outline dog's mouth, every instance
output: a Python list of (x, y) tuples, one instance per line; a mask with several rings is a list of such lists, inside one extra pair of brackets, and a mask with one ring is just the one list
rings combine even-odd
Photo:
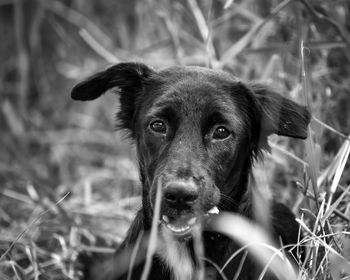
[[(166, 215), (162, 215), (162, 217), (161, 221), (164, 226), (165, 229), (173, 235), (173, 236), (181, 239), (187, 237), (191, 235), (192, 229), (198, 222), (201, 218), (198, 216), (190, 215), (186, 215), (179, 217), (174, 218)], [(215, 215), (219, 214), (219, 209), (215, 206), (205, 213), (204, 216)]]

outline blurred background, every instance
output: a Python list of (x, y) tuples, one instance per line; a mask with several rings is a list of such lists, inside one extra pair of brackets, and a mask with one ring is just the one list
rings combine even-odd
[[(115, 131), (114, 115), (118, 107), (117, 97), (110, 93), (91, 103), (73, 102), (70, 98), (70, 88), (85, 77), (114, 63), (125, 61), (141, 61), (155, 68), (177, 65), (197, 65), (226, 70), (244, 80), (252, 80), (268, 84), (285, 96), (309, 107), (313, 115), (309, 139), (305, 141), (292, 141), (282, 137), (271, 137), (272, 153), (266, 155), (266, 165), (257, 165), (255, 175), (263, 174), (270, 195), (285, 203), (298, 215), (302, 214), (311, 232), (312, 251), (309, 256), (315, 266), (304, 266), (305, 273), (314, 279), (343, 279), (350, 274), (349, 266), (344, 261), (335, 268), (331, 265), (332, 256), (320, 248), (329, 244), (344, 256), (350, 256), (350, 243), (345, 237), (349, 235), (350, 168), (348, 163), (350, 123), (350, 3), (346, 0), (245, 0), (144, 0), (99, 0), (0, 0), (0, 279), (78, 279), (79, 269), (76, 264), (77, 253), (83, 250), (94, 252), (112, 252), (109, 248), (119, 243), (140, 204), (140, 189), (135, 151), (123, 132)], [(324, 234), (334, 234), (335, 238), (328, 239)], [(335, 236), (335, 229), (344, 233)]]

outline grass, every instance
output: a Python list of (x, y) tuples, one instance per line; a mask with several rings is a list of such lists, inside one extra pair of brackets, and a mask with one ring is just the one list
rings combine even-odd
[[(299, 275), (289, 274), (292, 279), (350, 279), (350, 189), (349, 185), (350, 123), (346, 105), (349, 101), (349, 86), (347, 69), (349, 37), (346, 25), (348, 14), (345, 1), (310, 3), (301, 0), (265, 1), (269, 4), (266, 14), (256, 0), (249, 3), (234, 1), (170, 1), (161, 5), (154, 1), (146, 1), (137, 5), (130, 17), (139, 22), (138, 31), (131, 36), (117, 20), (122, 19), (125, 25), (127, 7), (118, 7), (113, 15), (109, 15), (111, 1), (95, 4), (88, 2), (82, 8), (76, 1), (71, 5), (55, 0), (52, 6), (44, 3), (38, 5), (24, 1), (4, 1), (0, 3), (1, 23), (16, 36), (13, 42), (18, 49), (0, 47), (0, 57), (5, 59), (0, 69), (0, 82), (5, 98), (0, 104), (1, 123), (0, 155), (0, 279), (78, 279), (81, 273), (77, 257), (80, 251), (97, 252), (111, 254), (123, 238), (135, 212), (141, 205), (141, 192), (134, 149), (121, 133), (113, 132), (114, 124), (111, 114), (116, 106), (114, 96), (110, 95), (99, 102), (88, 104), (73, 104), (67, 97), (71, 85), (103, 64), (127, 60), (141, 60), (156, 67), (178, 64), (194, 64), (226, 69), (245, 80), (255, 79), (290, 93), (290, 97), (308, 105), (313, 114), (308, 140), (304, 143), (271, 137), (272, 154), (267, 156), (267, 163), (262, 169), (266, 176), (257, 180), (272, 187), (271, 194), (295, 209), (303, 233), (298, 245), (307, 249), (306, 260), (299, 264)], [(278, 251), (266, 246), (267, 257), (256, 253), (266, 261), (274, 254), (278, 260), (283, 260), (283, 250), (277, 246)], [(238, 229), (220, 226), (222, 231), (235, 236)], [(6, 17), (14, 4), (15, 12), (15, 24)], [(242, 220), (242, 232), (252, 232), (251, 226)], [(241, 242), (249, 248), (254, 236), (243, 234), (249, 238)], [(22, 17), (26, 18), (31, 28), (28, 33)], [(256, 243), (261, 241), (265, 234), (258, 234)], [(35, 88), (38, 93), (30, 93), (30, 88)], [(122, 41), (118, 46), (112, 38)], [(53, 42), (48, 48), (43, 42)], [(40, 17), (32, 17), (31, 10)], [(239, 219), (233, 216), (226, 219)]]

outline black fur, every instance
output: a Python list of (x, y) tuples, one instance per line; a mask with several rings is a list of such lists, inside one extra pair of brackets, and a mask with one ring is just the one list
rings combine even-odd
[[(190, 217), (197, 217), (203, 227), (203, 245), (206, 258), (221, 266), (240, 246), (224, 235), (205, 229), (205, 213), (216, 205), (220, 210), (239, 214), (254, 221), (250, 192), (248, 184), (253, 162), (263, 149), (268, 149), (267, 138), (272, 133), (284, 136), (306, 139), (310, 115), (307, 109), (261, 85), (242, 83), (228, 73), (197, 67), (173, 67), (160, 71), (155, 71), (140, 63), (120, 63), (100, 72), (75, 86), (72, 91), (72, 98), (76, 100), (93, 100), (112, 88), (117, 87), (121, 106), (118, 116), (119, 126), (127, 130), (136, 143), (140, 166), (140, 173), (143, 189), (143, 205), (130, 228), (126, 238), (113, 258), (105, 262), (90, 266), (85, 279), (126, 279), (134, 246), (140, 240), (135, 263), (131, 270), (132, 274), (131, 279), (140, 279), (144, 267), (144, 263), (155, 204), (157, 183), (160, 179), (162, 191), (161, 215), (170, 218), (169, 226), (176, 225), (179, 220), (186, 225)], [(286, 206), (273, 202), (269, 207), (272, 234), (278, 242), (282, 241), (285, 245), (298, 243), (298, 227), (294, 216)], [(177, 272), (167, 260), (168, 253), (161, 253), (163, 249), (157, 249), (148, 279), (173, 279), (182, 275), (183, 271)], [(196, 269), (199, 265), (194, 252), (193, 240), (188, 235), (174, 240), (178, 247), (184, 248), (184, 254)], [(249, 257), (243, 267), (239, 279), (254, 279), (261, 268)], [(232, 279), (237, 271), (242, 254), (228, 265), (224, 272), (228, 279)], [(159, 241), (165, 249), (167, 235), (173, 236), (167, 230), (168, 223), (163, 220), (159, 230)], [(152, 125), (154, 121), (160, 121), (165, 131), (154, 130)], [(215, 270), (208, 262), (206, 268), (207, 276)], [(216, 137), (222, 133), (222, 128), (227, 129), (223, 133), (229, 132), (227, 137)], [(220, 275), (214, 271), (214, 278), (207, 279), (220, 279)], [(295, 249), (292, 254), (297, 258)]]

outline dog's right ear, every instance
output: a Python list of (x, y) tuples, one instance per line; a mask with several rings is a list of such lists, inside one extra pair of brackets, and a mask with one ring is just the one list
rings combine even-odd
[(142, 89), (142, 83), (143, 79), (147, 78), (153, 72), (150, 68), (145, 65), (141, 63), (120, 63), (112, 66), (103, 71), (97, 73), (89, 77), (85, 80), (79, 83), (72, 88), (71, 95), (72, 99), (84, 101), (93, 100), (99, 97), (108, 90), (115, 87), (119, 88), (121, 92), (128, 92), (128, 94), (134, 94)]
[(135, 107), (135, 103), (137, 98), (141, 93), (143, 89), (145, 80), (155, 72), (142, 63), (121, 63), (114, 65), (103, 71), (97, 73), (79, 83), (72, 89), (71, 94), (72, 99), (84, 101), (93, 100), (99, 97), (107, 91), (115, 87), (119, 89), (121, 109), (118, 115), (121, 127), (133, 130), (132, 120), (134, 119)]

